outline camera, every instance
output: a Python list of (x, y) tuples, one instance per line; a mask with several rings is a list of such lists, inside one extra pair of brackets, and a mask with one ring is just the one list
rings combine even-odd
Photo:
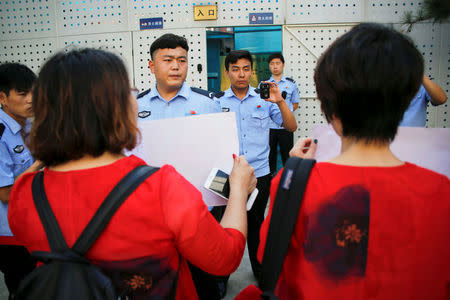
[(266, 99), (270, 97), (270, 84), (268, 83), (263, 83), (263, 81), (260, 85), (260, 96), (262, 99)]

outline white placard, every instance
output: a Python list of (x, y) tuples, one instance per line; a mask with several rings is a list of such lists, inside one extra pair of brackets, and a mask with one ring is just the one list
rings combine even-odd
[[(450, 128), (432, 128), (410, 127), (399, 127), (397, 134), (390, 147), (392, 151), (399, 159), (413, 163), (420, 166), (445, 175), (450, 178)], [(340, 153), (341, 143), (340, 139), (333, 129), (331, 125), (319, 125), (314, 128), (313, 137), (318, 140), (318, 145), (315, 157), (317, 161), (326, 161), (336, 156)]]
[(235, 112), (223, 113), (209, 114), (179, 118), (157, 120), (140, 122), (139, 126), (142, 134), (142, 141), (130, 154), (134, 154), (144, 160), (150, 165), (159, 167), (165, 164), (170, 164), (189, 181), (201, 191), (205, 203), (210, 206), (224, 205), (227, 201), (202, 187), (211, 169), (216, 167), (230, 174), (233, 164), (232, 154), (239, 154), (239, 145)]

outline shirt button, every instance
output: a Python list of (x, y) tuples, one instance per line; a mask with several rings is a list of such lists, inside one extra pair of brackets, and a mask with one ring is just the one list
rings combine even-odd
[(242, 120), (245, 120), (243, 117)]
[(25, 160), (21, 160), (22, 164), (24, 161)]
[(247, 153), (247, 151), (244, 152)]
[(246, 137), (245, 133), (243, 136)]

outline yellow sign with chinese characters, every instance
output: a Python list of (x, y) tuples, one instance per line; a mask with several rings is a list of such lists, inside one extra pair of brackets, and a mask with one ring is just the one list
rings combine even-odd
[(201, 5), (199, 6), (194, 6), (194, 19), (195, 21), (204, 20), (217, 20), (217, 5)]

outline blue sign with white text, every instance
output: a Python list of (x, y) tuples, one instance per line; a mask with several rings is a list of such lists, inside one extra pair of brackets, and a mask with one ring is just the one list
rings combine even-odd
[(140, 19), (140, 30), (150, 29), (154, 29), (163, 28), (163, 18), (161, 17), (159, 18), (150, 18)]
[(273, 13), (250, 13), (249, 16), (249, 24), (273, 24), (274, 22)]

